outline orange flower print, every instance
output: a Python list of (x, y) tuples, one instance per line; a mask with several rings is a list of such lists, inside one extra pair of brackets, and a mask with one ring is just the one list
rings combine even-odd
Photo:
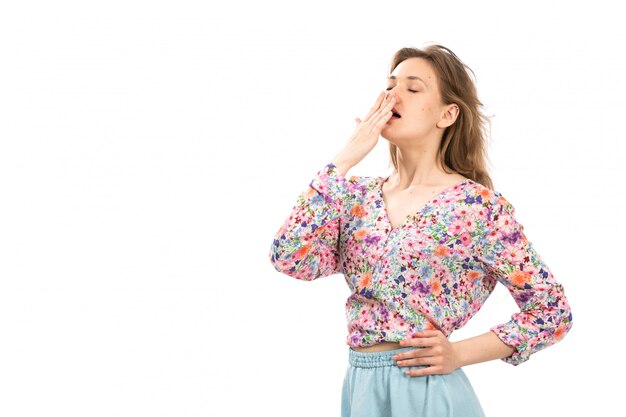
[(368, 233), (367, 232), (365, 229), (359, 229), (354, 232), (354, 235), (357, 241), (362, 241), (366, 237)]
[(473, 281), (473, 280), (477, 279), (482, 276), (482, 273), (478, 271), (474, 270), (469, 270), (467, 273), (467, 275), (468, 279)]
[(358, 203), (354, 205), (350, 211), (350, 215), (354, 217), (361, 218), (365, 217), (367, 214), (367, 210), (363, 207), (364, 206)]
[(564, 326), (559, 326), (556, 330), (554, 334), (554, 337), (557, 341), (562, 339), (565, 334), (566, 334)]
[(449, 248), (447, 246), (443, 246), (442, 245), (435, 247), (434, 252), (436, 255), (441, 256), (448, 256), (449, 252)]
[(481, 189), (479, 193), (481, 196), (483, 200), (487, 200), (491, 198), (491, 192), (489, 189), (485, 188), (483, 189)]
[(369, 287), (372, 283), (372, 275), (371, 271), (368, 271), (363, 274), (359, 279), (359, 287), (362, 288)]
[(516, 270), (509, 274), (509, 278), (512, 284), (518, 287), (522, 288), (525, 284), (529, 282), (529, 274), (524, 271)]
[(439, 280), (434, 280), (431, 282), (431, 286), (433, 290), (433, 293), (437, 295), (441, 293), (442, 288), (441, 284)]
[(308, 244), (304, 245), (294, 252), (292, 256), (292, 259), (296, 260), (301, 259), (307, 255), (310, 250), (312, 246), (311, 242)]

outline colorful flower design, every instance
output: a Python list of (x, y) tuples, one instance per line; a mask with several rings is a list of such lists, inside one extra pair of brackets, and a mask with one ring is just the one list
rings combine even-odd
[(534, 353), (561, 340), (572, 327), (572, 313), (562, 285), (554, 277), (523, 232), (523, 226), (515, 219), (513, 206), (499, 193), (468, 178), (444, 190), (395, 228), (391, 225), (387, 215), (382, 192), (385, 177), (351, 176), (348, 180), (330, 162), (318, 172), (308, 186), (298, 197), (289, 216), (277, 231), (268, 256), (276, 270), (289, 276), (306, 281), (341, 273), (351, 291), (346, 303), (346, 316), (348, 324), (347, 344), (354, 347), (363, 347), (386, 341), (398, 342), (414, 332), (429, 329), (439, 329), (447, 336), (467, 323), (479, 310), (499, 282), (508, 289), (520, 310), (512, 314), (511, 319), (490, 329), (505, 343), (515, 348), (515, 353), (501, 360), (514, 365), (524, 362)]

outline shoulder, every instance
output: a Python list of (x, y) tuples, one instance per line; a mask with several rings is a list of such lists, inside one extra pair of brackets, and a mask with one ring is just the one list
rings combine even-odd
[(350, 175), (347, 179), (348, 186), (352, 191), (364, 193), (373, 191), (377, 189), (381, 182), (383, 178), (374, 176), (356, 175)]
[(511, 203), (500, 191), (489, 188), (482, 184), (468, 178), (464, 185), (461, 196), (458, 202), (466, 204), (472, 207), (476, 213), (488, 218), (492, 218), (498, 214), (507, 213), (513, 215), (515, 210), (514, 206)]
[(465, 182), (464, 192), (465, 190), (466, 195), (472, 196), (480, 202), (486, 205), (505, 205), (510, 203), (508, 201), (501, 192), (497, 190), (491, 189), (482, 184), (471, 179), (467, 179)]

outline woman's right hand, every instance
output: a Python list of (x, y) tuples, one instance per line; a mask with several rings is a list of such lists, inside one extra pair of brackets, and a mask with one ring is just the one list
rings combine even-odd
[(392, 115), (392, 108), (396, 99), (391, 95), (386, 95), (383, 90), (379, 95), (374, 105), (362, 121), (358, 118), (355, 119), (357, 126), (353, 134), (344, 147), (335, 157), (332, 161), (342, 173), (345, 176), (350, 168), (357, 164), (374, 148), (377, 143), (382, 130)]

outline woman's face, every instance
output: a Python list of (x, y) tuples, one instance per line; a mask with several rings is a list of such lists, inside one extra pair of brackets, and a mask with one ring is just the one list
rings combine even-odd
[(437, 77), (429, 62), (422, 58), (414, 58), (403, 60), (393, 71), (387, 82), (387, 94), (395, 96), (394, 110), (400, 114), (400, 118), (392, 117), (382, 129), (381, 136), (398, 146), (405, 147), (426, 141), (438, 141), (441, 137), (445, 128), (454, 122), (458, 108), (455, 104), (444, 105), (441, 100)]

